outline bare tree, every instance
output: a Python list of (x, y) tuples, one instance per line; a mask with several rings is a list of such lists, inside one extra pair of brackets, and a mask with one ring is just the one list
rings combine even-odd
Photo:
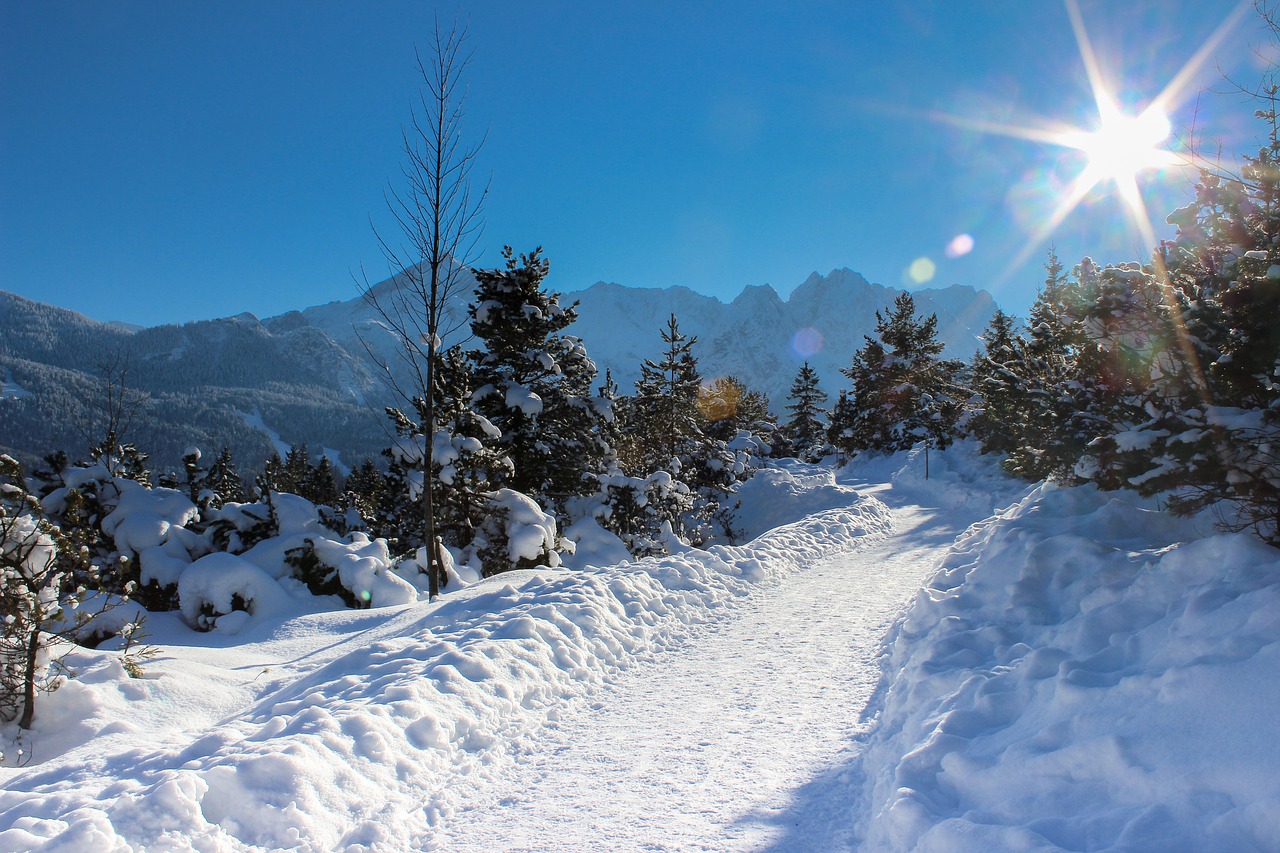
[(94, 363), (99, 382), (98, 395), (78, 429), (92, 459), (102, 463), (113, 476), (122, 475), (128, 476), (130, 472), (122, 470), (126, 450), (133, 450), (124, 443), (135, 417), (147, 402), (148, 394), (131, 387), (128, 383), (130, 364), (130, 352), (123, 347), (104, 354)]
[(436, 23), (429, 61), (416, 54), (422, 85), (408, 125), (402, 129), (405, 162), (402, 170), (403, 186), (389, 188), (386, 201), (400, 232), (394, 240), (373, 229), (392, 275), (391, 287), (376, 291), (365, 274), (360, 281), (366, 301), (396, 337), (400, 374), (363, 338), (365, 345), (394, 392), (421, 411), (424, 520), (430, 596), (437, 597), (443, 576), (432, 501), (431, 439), (436, 430), (435, 391), (442, 339), (463, 326), (467, 317), (450, 314), (450, 300), (468, 278), (483, 224), (479, 214), (487, 187), (477, 194), (472, 191), (471, 174), (483, 139), (473, 145), (465, 144), (462, 133), (463, 106), (466, 92), (461, 80), (471, 57), (462, 51), (467, 33), (455, 26), (445, 33)]

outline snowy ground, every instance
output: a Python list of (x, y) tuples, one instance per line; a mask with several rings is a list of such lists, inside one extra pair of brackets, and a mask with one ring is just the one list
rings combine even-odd
[(991, 463), (962, 448), (933, 456), (927, 482), (919, 453), (853, 466), (840, 474), (800, 467), (763, 473), (744, 488), (742, 524), (759, 538), (743, 546), (584, 570), (515, 572), (453, 594), (439, 604), (314, 613), (251, 623), (238, 636), (193, 633), (172, 616), (151, 625), (163, 647), (143, 680), (125, 678), (110, 652), (82, 652), (78, 677), (44, 700), (32, 735), (3, 744), (9, 766), (23, 747), (25, 767), (0, 767), (0, 850), (109, 851), (142, 850), (930, 850), (1277, 850), (1280, 821), (1280, 554), (1243, 535), (1214, 535), (1207, 521), (1174, 521), (1131, 496), (1019, 486), (993, 474)]
[(877, 644), (901, 607), (925, 580), (936, 556), (934, 544), (915, 538), (921, 527), (935, 522), (935, 514), (907, 507), (895, 514), (895, 535), (866, 547), (850, 547), (789, 578), (758, 591), (731, 616), (603, 692), (581, 713), (552, 725), (539, 735), (538, 748), (498, 783), (476, 790), (470, 806), (430, 835), (430, 850), (476, 850), (676, 850), (839, 849), (850, 832), (850, 803), (828, 795), (846, 793), (839, 787), (823, 789), (820, 775), (841, 762), (861, 728), (856, 711), (865, 707), (878, 679)]

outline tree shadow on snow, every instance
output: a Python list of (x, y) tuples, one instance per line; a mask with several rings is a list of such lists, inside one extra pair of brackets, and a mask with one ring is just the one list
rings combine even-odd
[(770, 835), (780, 832), (771, 842), (757, 849), (763, 853), (832, 853), (858, 850), (859, 838), (855, 830), (858, 803), (863, 791), (863, 773), (860, 757), (862, 743), (855, 739), (831, 765), (827, 766), (819, 775), (795, 790), (791, 804), (783, 810), (756, 811), (745, 814), (736, 823), (740, 825), (772, 828)]

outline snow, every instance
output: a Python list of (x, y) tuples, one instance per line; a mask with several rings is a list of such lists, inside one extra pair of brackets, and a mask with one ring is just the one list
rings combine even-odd
[(535, 416), (541, 414), (543, 407), (543, 402), (537, 394), (517, 384), (513, 384), (506, 389), (504, 401), (507, 408), (518, 409), (528, 416)]
[[(192, 626), (206, 628), (221, 622), (224, 616), (242, 608), (262, 620), (287, 609), (285, 592), (275, 578), (244, 558), (226, 552), (218, 552), (201, 557), (186, 568), (179, 577), (178, 586), (182, 617)], [(236, 616), (232, 621), (237, 633), (244, 625), (243, 617)]]
[(0, 368), (0, 400), (18, 400), (23, 398), (33, 396), (30, 391), (17, 384), (8, 368)]
[(1280, 554), (1245, 535), (1210, 535), (1207, 522), (1176, 521), (1127, 496), (1042, 486), (1011, 508), (963, 534), (885, 644), (883, 708), (864, 757), (867, 778), (862, 816), (867, 850), (1065, 849), (1218, 851), (1280, 849), (1280, 747), (1275, 736), (1275, 713), (1280, 691)]
[(288, 455), (291, 449), (289, 444), (282, 439), (279, 433), (266, 424), (261, 413), (260, 407), (255, 406), (252, 413), (235, 412), (247, 426), (265, 433), (276, 451), (282, 458)]
[[(584, 701), (619, 673), (655, 659), (764, 582), (788, 575), (856, 540), (884, 535), (890, 516), (879, 501), (858, 496), (855, 503), (771, 532), (748, 545), (573, 573), (549, 570), (512, 572), (478, 584), (437, 604), (295, 616), (273, 629), (255, 612), (239, 647), (223, 650), (224, 665), (245, 673), (237, 687), (245, 702), (221, 723), (199, 714), (200, 725), (188, 729), (177, 712), (159, 730), (120, 739), (112, 752), (101, 732), (85, 744), (27, 770), (6, 770), (0, 808), (0, 848), (20, 848), (48, 842), (69, 849), (361, 849), (422, 849), (423, 839), (461, 807), (460, 780), (501, 780), (541, 727)], [(148, 668), (164, 688), (145, 700), (174, 706), (210, 699), (194, 695), (187, 675), (198, 658), (180, 626), (154, 626), (165, 653)], [(225, 567), (242, 582), (209, 587), (209, 599), (225, 605), (229, 593), (267, 589), (272, 579), (232, 556)], [(77, 691), (87, 716), (99, 717), (105, 703)], [(114, 663), (105, 653), (98, 653), (97, 668)], [(62, 691), (44, 699), (53, 709)], [(46, 734), (40, 716), (33, 737)]]
[[(1210, 518), (1175, 520), (1131, 494), (1020, 485), (965, 443), (943, 452), (924, 451), (855, 460), (842, 470), (791, 463), (760, 471), (742, 487), (739, 520), (754, 540), (632, 562), (593, 520), (564, 531), (577, 544), (565, 569), (522, 570), (448, 588), (437, 602), (422, 601), (386, 563), (384, 543), (361, 536), (316, 539), (316, 555), (385, 606), (347, 611), (310, 595), (262, 553), (199, 555), (180, 575), (184, 612), (147, 618), (156, 652), (141, 680), (125, 676), (118, 651), (73, 649), (67, 663), (79, 675), (39, 701), (34, 730), (0, 729), (0, 850), (794, 850), (1280, 850), (1280, 744), (1275, 725), (1280, 679), (1280, 553), (1243, 534), (1214, 534)], [(523, 554), (556, 535), (536, 509), (513, 499), (499, 502), (521, 526), (511, 545)], [(315, 537), (309, 508), (281, 501), (282, 541)], [(200, 618), (198, 600), (218, 614), (205, 634), (186, 623)], [(167, 541), (143, 551), (181, 561)]]

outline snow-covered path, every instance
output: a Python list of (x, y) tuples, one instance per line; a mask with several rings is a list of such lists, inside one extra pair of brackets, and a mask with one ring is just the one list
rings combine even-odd
[(850, 774), (839, 769), (848, 762), (861, 715), (878, 680), (877, 645), (892, 620), (920, 586), (957, 531), (934, 512), (905, 506), (895, 511), (895, 534), (864, 549), (842, 552), (779, 584), (762, 589), (734, 616), (599, 695), (584, 715), (553, 723), (503, 784), (477, 790), (473, 807), (460, 811), (422, 842), (427, 850), (834, 850), (848, 847)]

